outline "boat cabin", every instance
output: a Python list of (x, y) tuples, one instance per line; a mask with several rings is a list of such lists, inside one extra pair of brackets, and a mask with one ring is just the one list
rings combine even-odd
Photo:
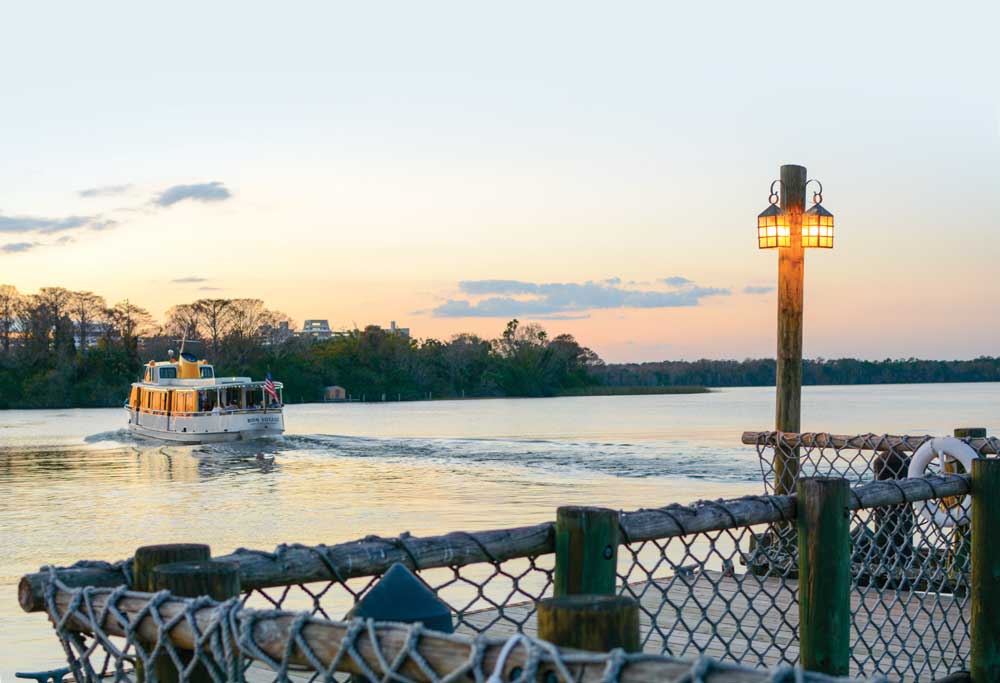
[(161, 362), (151, 361), (144, 367), (142, 380), (132, 385), (128, 408), (138, 412), (159, 415), (185, 416), (253, 411), (257, 412), (280, 411), (282, 406), (282, 384), (274, 383), (277, 399), (265, 392), (265, 381), (254, 381), (248, 377), (216, 377), (213, 366), (189, 353), (181, 353), (179, 358)]

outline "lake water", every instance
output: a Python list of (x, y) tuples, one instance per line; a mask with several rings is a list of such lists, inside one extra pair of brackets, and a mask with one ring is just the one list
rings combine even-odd
[[(760, 473), (754, 448), (739, 444), (742, 431), (769, 429), (773, 419), (774, 388), (722, 389), (708, 394), (288, 406), (286, 436), (275, 440), (212, 446), (170, 446), (132, 439), (122, 428), (126, 416), (120, 409), (0, 411), (0, 678), (11, 680), (15, 670), (46, 670), (62, 664), (62, 653), (43, 614), (22, 614), (15, 599), (17, 578), (45, 564), (66, 565), (80, 559), (119, 560), (144, 544), (182, 541), (210, 543), (214, 554), (225, 554), (240, 546), (270, 550), (284, 542), (335, 544), (371, 534), (394, 535), (407, 530), (416, 535), (523, 525), (552, 519), (559, 504), (588, 504), (627, 509), (760, 492)], [(806, 387), (803, 398), (803, 429), (839, 433), (949, 434), (957, 426), (987, 427), (992, 435), (1000, 429), (1000, 384)], [(275, 457), (273, 467), (261, 468), (257, 453)]]

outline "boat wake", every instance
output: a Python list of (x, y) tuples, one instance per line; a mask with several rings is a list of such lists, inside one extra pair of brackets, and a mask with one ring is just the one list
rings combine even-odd
[(184, 446), (136, 436), (127, 430), (121, 429), (87, 436), (85, 442), (92, 444), (110, 443), (129, 446), (140, 452), (168, 450), (173, 453), (183, 453), (221, 466), (227, 463), (250, 463), (300, 457), (368, 459), (405, 462), (417, 460), (449, 466), (460, 465), (505, 469), (514, 467), (552, 471), (570, 470), (628, 478), (671, 477), (730, 482), (758, 482), (760, 474), (756, 453), (744, 447), (718, 448), (686, 441), (623, 443), (582, 442), (533, 439), (405, 438), (364, 437), (321, 434), (305, 435), (295, 434), (232, 442)]

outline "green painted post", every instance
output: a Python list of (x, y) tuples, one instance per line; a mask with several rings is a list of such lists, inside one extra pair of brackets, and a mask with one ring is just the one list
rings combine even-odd
[(844, 478), (801, 478), (797, 486), (797, 515), (799, 558), (799, 627), (801, 665), (804, 669), (836, 676), (849, 675), (850, 647), (850, 591), (849, 484)]
[(996, 543), (996, 531), (1000, 526), (1000, 459), (975, 459), (973, 463), (971, 477), (971, 582), (970, 673), (974, 683), (1000, 683), (1000, 544)]
[(616, 591), (618, 545), (620, 541), (619, 514), (616, 510), (592, 507), (565, 506), (558, 508), (555, 532), (556, 560), (554, 583), (554, 596), (559, 597), (578, 594), (601, 595), (613, 595)]
[(624, 596), (590, 595), (568, 595), (544, 599), (537, 603), (537, 629), (538, 637), (557, 646), (599, 652), (606, 652), (620, 647), (627, 652), (641, 652), (639, 624), (639, 604), (635, 599)]
[[(949, 572), (956, 587), (955, 591), (962, 594), (966, 589), (967, 569), (970, 565), (971, 532), (969, 525), (954, 526), (954, 537), (948, 560)], [(986, 428), (972, 427), (954, 428), (953, 435), (957, 438), (967, 439), (976, 438), (984, 438), (988, 435)], [(949, 473), (958, 472), (962, 469), (957, 460), (947, 459), (944, 470)], [(953, 501), (956, 505), (960, 504), (961, 498), (957, 497)]]

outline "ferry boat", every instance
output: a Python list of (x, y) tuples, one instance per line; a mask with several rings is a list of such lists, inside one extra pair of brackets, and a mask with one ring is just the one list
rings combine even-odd
[(151, 361), (145, 366), (142, 380), (132, 384), (129, 401), (125, 406), (129, 416), (128, 426), (131, 431), (142, 436), (187, 443), (205, 443), (242, 440), (282, 434), (284, 430), (282, 384), (270, 381), (253, 381), (248, 377), (216, 377), (213, 366), (182, 349), (177, 359), (171, 351), (167, 361)]

